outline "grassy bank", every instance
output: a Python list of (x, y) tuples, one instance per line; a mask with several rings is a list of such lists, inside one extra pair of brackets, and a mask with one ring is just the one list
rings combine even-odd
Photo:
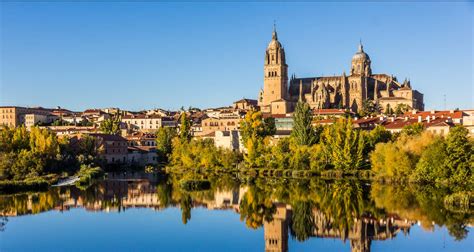
[(57, 181), (58, 177), (56, 176), (45, 176), (36, 178), (18, 181), (14, 180), (8, 180), (0, 181), (0, 193), (3, 193), (7, 194), (23, 192), (34, 191), (43, 191), (47, 190), (49, 186)]

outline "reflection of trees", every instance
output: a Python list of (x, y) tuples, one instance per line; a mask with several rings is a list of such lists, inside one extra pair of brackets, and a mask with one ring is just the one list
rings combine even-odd
[(354, 219), (360, 217), (364, 206), (362, 188), (359, 182), (352, 180), (339, 180), (329, 185), (323, 195), (322, 201), (320, 202), (320, 206), (323, 212), (333, 220), (333, 224), (342, 232), (346, 232), (354, 224)]
[(447, 209), (444, 204), (444, 198), (451, 193), (450, 188), (441, 188), (428, 185), (396, 185), (374, 184), (372, 187), (371, 196), (375, 203), (376, 207), (385, 209), (387, 212), (394, 213), (405, 219), (419, 220), (423, 228), (430, 230), (434, 228), (434, 223), (441, 226), (445, 225), (451, 235), (457, 240), (461, 240), (467, 237), (468, 229), (467, 231), (466, 224), (473, 220), (469, 211), (451, 211)]
[(8, 222), (8, 217), (4, 216), (0, 216), (0, 232), (3, 232), (4, 231), (6, 227), (5, 227)]
[(183, 224), (187, 224), (187, 223), (191, 218), (192, 199), (189, 194), (183, 194), (180, 201), (180, 205), (182, 213), (182, 222)]
[(290, 228), (291, 235), (299, 241), (306, 241), (309, 237), (313, 235), (314, 231), (314, 219), (313, 208), (314, 204), (310, 201), (297, 201), (291, 205), (293, 210)]
[(241, 220), (245, 220), (247, 227), (255, 229), (262, 226), (264, 220), (270, 222), (273, 218), (273, 214), (275, 213), (276, 209), (269, 195), (265, 193), (265, 191), (254, 185), (253, 185), (249, 187), (249, 189), (244, 195), (240, 204), (240, 216)]
[(173, 185), (166, 180), (164, 180), (159, 184), (157, 185), (157, 189), (156, 191), (157, 195), (162, 207), (166, 208), (167, 207), (172, 204), (172, 199)]
[[(452, 193), (454, 189), (439, 188), (427, 185), (421, 186), (411, 185), (391, 185), (374, 183), (371, 187), (356, 180), (347, 180), (327, 181), (314, 178), (299, 179), (277, 178), (254, 178), (246, 185), (242, 185), (240, 179), (229, 175), (205, 177), (210, 181), (210, 190), (186, 191), (179, 185), (183, 177), (171, 175), (151, 186), (150, 181), (131, 182), (127, 181), (103, 181), (83, 191), (73, 188), (52, 188), (46, 192), (0, 196), (0, 215), (12, 216), (17, 215), (34, 214), (53, 209), (66, 210), (71, 207), (82, 207), (95, 211), (117, 209), (136, 206), (132, 199), (140, 199), (141, 206), (159, 208), (179, 205), (182, 212), (182, 221), (185, 225), (191, 218), (192, 207), (197, 206), (232, 208), (240, 212), (241, 221), (245, 221), (247, 227), (255, 229), (263, 225), (265, 221), (271, 222), (276, 213), (275, 203), (286, 205), (288, 212), (288, 227), (292, 236), (300, 242), (315, 236), (331, 235), (345, 239), (362, 227), (371, 239), (375, 239), (371, 232), (383, 226), (380, 222), (388, 222), (387, 226), (393, 225), (388, 220), (394, 217), (399, 221), (412, 220), (420, 221), (424, 229), (433, 229), (435, 223), (448, 229), (450, 235), (457, 240), (465, 239), (468, 234), (467, 223), (473, 223), (472, 209), (447, 209), (444, 203), (445, 196)], [(7, 220), (0, 218), (0, 229), (4, 228)], [(140, 196), (146, 200), (153, 199), (150, 203), (142, 203)], [(412, 222), (408, 221), (402, 228), (408, 228)], [(221, 197), (217, 205), (217, 194)], [(230, 197), (231, 201), (222, 202)]]

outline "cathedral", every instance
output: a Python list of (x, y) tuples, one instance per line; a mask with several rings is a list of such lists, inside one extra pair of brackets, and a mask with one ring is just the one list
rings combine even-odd
[(351, 66), (349, 74), (344, 73), (339, 76), (325, 76), (298, 78), (294, 75), (288, 78), (288, 66), (286, 62), (284, 48), (278, 39), (276, 29), (274, 28), (271, 40), (265, 52), (264, 67), (264, 85), (258, 96), (258, 104), (263, 112), (275, 114), (283, 114), (293, 112), (296, 102), (301, 101), (308, 103), (312, 109), (340, 108), (349, 109), (356, 113), (362, 108), (364, 101), (371, 100), (383, 111), (389, 108), (394, 109), (400, 104), (404, 104), (413, 109), (424, 110), (423, 94), (413, 89), (409, 80), (404, 80), (401, 84), (394, 75), (382, 74), (373, 74), (371, 68), (371, 60), (369, 56), (364, 50), (363, 46), (360, 42), (358, 50), (352, 58)]

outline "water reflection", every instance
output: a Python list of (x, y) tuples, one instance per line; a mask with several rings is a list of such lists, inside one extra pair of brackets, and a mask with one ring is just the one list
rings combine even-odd
[(183, 184), (186, 178), (156, 174), (130, 173), (109, 174), (107, 179), (82, 191), (74, 187), (62, 188), (52, 188), (46, 192), (4, 196), (0, 196), (0, 230), (8, 229), (8, 217), (35, 214), (51, 210), (66, 211), (72, 208), (83, 208), (89, 211), (125, 211), (130, 208), (151, 208), (157, 210), (170, 207), (181, 208), (182, 224), (192, 221), (192, 208), (202, 207), (212, 210), (234, 210), (249, 229), (264, 228), (265, 251), (288, 251), (289, 238), (302, 242), (314, 238), (335, 238), (350, 242), (351, 251), (370, 251), (372, 241), (376, 240), (381, 241), (393, 238), (400, 234), (409, 235), (411, 226), (419, 223), (425, 230), (432, 230), (435, 225), (446, 226), (451, 236), (458, 240), (466, 239), (468, 232), (467, 226), (473, 223), (472, 209), (448, 209), (443, 202), (444, 197), (450, 191), (426, 186), (418, 187), (412, 185), (396, 186), (374, 184), (353, 180), (326, 181), (317, 179), (272, 179), (238, 178), (231, 176), (209, 177), (210, 188), (196, 188), (185, 190)]

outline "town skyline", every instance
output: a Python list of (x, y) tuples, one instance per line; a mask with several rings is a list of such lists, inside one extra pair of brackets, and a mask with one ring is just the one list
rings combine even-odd
[[(134, 111), (157, 108), (174, 110), (190, 106), (202, 108), (228, 106), (242, 98), (257, 99), (258, 92), (263, 86), (263, 57), (275, 19), (281, 41), (285, 46), (290, 75), (294, 73), (299, 77), (324, 74), (328, 76), (348, 73), (351, 56), (356, 52), (360, 38), (373, 61), (378, 62), (374, 66), (374, 73), (391, 72), (401, 80), (408, 78), (425, 96), (426, 109), (465, 109), (473, 106), (472, 74), (469, 68), (472, 63), (472, 56), (463, 52), (472, 50), (472, 13), (472, 3), (418, 5), (414, 4), (398, 6), (391, 4), (369, 5), (369, 9), (375, 13), (389, 6), (404, 12), (405, 20), (391, 21), (374, 14), (367, 14), (354, 21), (355, 12), (365, 9), (354, 4), (333, 5), (329, 4), (266, 5), (219, 4), (215, 7), (221, 12), (211, 17), (186, 16), (186, 12), (205, 11), (205, 6), (154, 3), (137, 5), (127, 4), (82, 4), (78, 5), (2, 3), (2, 41), (0, 106), (6, 105), (54, 107), (59, 106), (73, 110), (113, 107)], [(327, 9), (327, 13), (310, 16), (303, 14)], [(248, 18), (263, 9), (267, 10), (260, 18)], [(285, 7), (302, 14), (297, 16), (289, 15)], [(82, 27), (81, 24), (93, 21), (97, 27)], [(436, 31), (430, 31), (433, 21), (437, 22)], [(127, 16), (116, 15), (130, 9)], [(341, 13), (338, 19), (333, 16), (338, 9)], [(106, 8), (111, 8), (111, 14), (102, 13)], [(442, 9), (444, 16), (433, 15)], [(412, 27), (399, 24), (413, 22)], [(88, 13), (88, 20), (80, 13)], [(224, 25), (218, 21), (228, 19)], [(417, 16), (423, 11), (426, 17)], [(75, 15), (66, 15), (73, 10)], [(440, 36), (443, 32), (450, 36)]]

